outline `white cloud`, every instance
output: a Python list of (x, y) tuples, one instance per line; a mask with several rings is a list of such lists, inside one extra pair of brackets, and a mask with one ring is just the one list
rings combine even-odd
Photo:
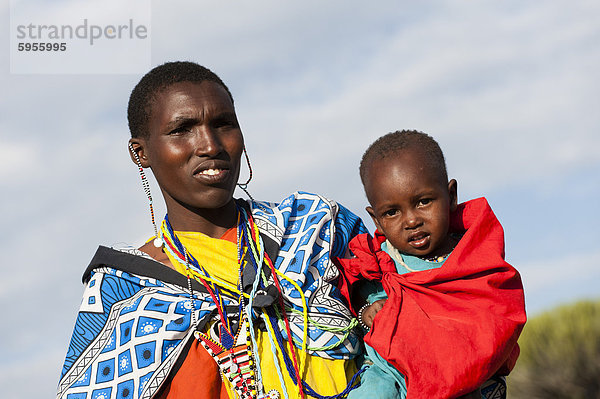
[(0, 182), (3, 184), (22, 178), (24, 176), (32, 174), (34, 170), (34, 165), (31, 161), (39, 156), (40, 150), (35, 143), (31, 144), (17, 143), (1, 140), (0, 143)]

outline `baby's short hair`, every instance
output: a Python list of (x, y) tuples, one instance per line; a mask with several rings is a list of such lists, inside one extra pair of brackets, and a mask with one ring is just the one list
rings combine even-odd
[(168, 62), (154, 68), (145, 75), (134, 88), (130, 96), (128, 107), (128, 119), (130, 131), (132, 137), (146, 137), (148, 133), (148, 122), (152, 105), (158, 93), (175, 83), (184, 82), (188, 82), (201, 83), (205, 81), (211, 81), (223, 87), (233, 102), (233, 98), (228, 88), (216, 74), (207, 68), (193, 62), (181, 61), (175, 62)]
[(440, 172), (445, 181), (448, 181), (445, 159), (442, 151), (439, 145), (432, 137), (425, 133), (414, 130), (402, 130), (389, 133), (379, 138), (368, 147), (363, 156), (360, 165), (360, 174), (361, 180), (364, 186), (368, 169), (373, 161), (393, 156), (403, 149), (416, 148), (423, 152), (431, 166)]

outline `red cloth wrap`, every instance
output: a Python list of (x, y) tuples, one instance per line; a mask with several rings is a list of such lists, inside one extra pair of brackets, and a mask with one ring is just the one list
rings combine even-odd
[[(519, 353), (517, 339), (526, 321), (523, 289), (519, 273), (504, 260), (504, 237), (502, 227), (483, 197), (459, 205), (457, 210), (451, 215), (450, 231), (465, 233), (441, 268), (398, 275), (394, 262), (380, 247), (386, 238), (376, 231), (374, 239), (368, 233), (355, 237), (350, 243), (350, 248), (356, 257), (352, 259), (338, 259), (347, 282), (351, 285), (361, 278), (380, 281), (389, 298), (375, 318), (371, 330), (363, 339), (406, 377), (408, 399), (452, 398), (474, 391), (495, 374), (507, 375), (514, 366)], [(342, 291), (349, 295), (349, 287), (342, 287)]]

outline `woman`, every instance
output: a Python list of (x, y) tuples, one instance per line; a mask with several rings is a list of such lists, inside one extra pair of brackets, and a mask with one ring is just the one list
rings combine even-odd
[(352, 330), (356, 323), (335, 286), (338, 273), (330, 258), (344, 256), (349, 238), (366, 231), (360, 219), (332, 201), (309, 193), (296, 193), (277, 204), (233, 199), (233, 193), (239, 178), (244, 142), (229, 89), (214, 73), (192, 62), (174, 62), (159, 66), (143, 77), (131, 94), (128, 115), (131, 137), (129, 144), (132, 160), (138, 165), (154, 221), (151, 195), (143, 170), (151, 167), (166, 203), (167, 215), (154, 236), (138, 250), (126, 251), (100, 247), (84, 275), (86, 289), (58, 388), (58, 398), (159, 398), (296, 397), (345, 394), (353, 387), (357, 374), (353, 360), (360, 342)]

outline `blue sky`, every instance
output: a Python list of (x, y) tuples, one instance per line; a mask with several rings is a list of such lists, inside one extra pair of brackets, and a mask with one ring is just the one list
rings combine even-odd
[[(390, 131), (406, 128), (422, 130), (436, 137), (445, 152), (450, 176), (458, 180), (460, 201), (486, 195), (506, 230), (507, 259), (522, 272), (530, 315), (571, 300), (600, 297), (599, 197), (600, 183), (600, 5), (594, 1), (433, 1), (429, 2), (381, 1), (376, 5), (355, 1), (320, 1), (284, 2), (258, 0), (233, 2), (152, 1), (151, 56), (152, 66), (171, 60), (192, 60), (211, 68), (222, 77), (233, 93), (255, 176), (249, 188), (255, 198), (276, 201), (296, 190), (314, 191), (335, 199), (366, 219), (366, 202), (357, 173), (361, 154), (374, 139)], [(5, 398), (53, 396), (83, 288), (79, 279), (98, 245), (138, 245), (153, 232), (137, 171), (127, 156), (127, 97), (141, 75), (17, 75), (9, 73), (9, 39), (4, 33), (0, 55), (0, 181), (4, 221), (1, 235), (0, 304), (5, 327), (0, 331), (0, 383)], [(2, 1), (0, 11), (3, 26), (9, 26), (9, 1)], [(68, 13), (76, 2), (55, 2)], [(158, 189), (153, 185), (156, 202), (160, 203)]]

